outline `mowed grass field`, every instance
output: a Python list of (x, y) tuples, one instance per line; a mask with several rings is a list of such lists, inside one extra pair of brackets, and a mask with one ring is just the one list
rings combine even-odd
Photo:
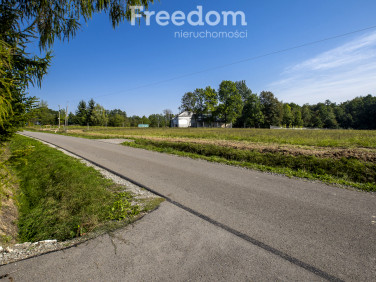
[(367, 191), (376, 191), (376, 131), (338, 130), (298, 130), (280, 129), (276, 130), (258, 129), (186, 128), (117, 128), (95, 127), (91, 128), (81, 127), (72, 127), (64, 134), (88, 138), (121, 138), (134, 139), (133, 143), (124, 143), (124, 145), (194, 158), (197, 158), (269, 172), (281, 174), (291, 177), (299, 177), (337, 185), (353, 187)]
[(86, 127), (70, 127), (68, 131), (72, 134), (81, 134), (87, 136), (106, 138), (119, 137), (142, 137), (147, 136), (177, 138), (208, 139), (217, 140), (229, 140), (251, 142), (266, 143), (315, 146), (324, 147), (333, 147), (352, 148), (356, 147), (371, 148), (376, 148), (376, 131), (366, 130), (295, 130), (283, 129), (279, 130), (261, 129), (239, 129), (207, 128), (127, 128), (93, 127), (88, 128)]

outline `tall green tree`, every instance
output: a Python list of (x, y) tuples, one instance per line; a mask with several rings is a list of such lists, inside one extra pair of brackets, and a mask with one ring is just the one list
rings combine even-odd
[(144, 115), (141, 119), (142, 123), (142, 124), (146, 124), (150, 125), (150, 121), (149, 118)]
[(204, 95), (205, 113), (207, 113), (208, 114), (213, 112), (215, 109), (218, 103), (218, 94), (214, 89), (209, 86), (207, 86), (204, 90)]
[(179, 109), (183, 112), (186, 111), (193, 112), (196, 106), (196, 102), (197, 98), (194, 92), (188, 92), (184, 94), (181, 100), (181, 105)]
[[(95, 105), (89, 116), (90, 120), (89, 124), (92, 126), (106, 126), (108, 122), (108, 118), (106, 112), (106, 111), (103, 106), (99, 105), (100, 104), (95, 104)], [(90, 102), (89, 103), (90, 105)]]
[(129, 118), (130, 122), (130, 126), (133, 127), (137, 127), (139, 123), (140, 125), (142, 122), (141, 117), (137, 116), (138, 115), (134, 115)]
[[(68, 125), (75, 125), (79, 124), (77, 120), (77, 119), (76, 115), (71, 112), (70, 112), (68, 116)], [(62, 115), (61, 116), (62, 118)]]
[(241, 95), (243, 101), (245, 104), (247, 100), (251, 97), (252, 93), (251, 89), (248, 87), (245, 80), (241, 80), (243, 81), (238, 81), (236, 82), (236, 86), (240, 95)]
[(165, 127), (165, 119), (163, 115), (159, 114), (153, 114), (149, 116), (150, 123), (150, 127)]
[(46, 101), (43, 100), (42, 99), (36, 108), (32, 110), (34, 123), (36, 123), (42, 125), (53, 125), (55, 124), (57, 120), (58, 112), (52, 110), (48, 108), (48, 105)]
[(274, 95), (272, 92), (266, 91), (262, 91), (260, 94), (260, 101), (262, 105), (263, 109), (264, 121), (264, 125), (265, 127), (269, 127), (273, 125), (276, 126), (280, 125), (282, 121), (283, 114), (283, 110), (282, 105)]
[(203, 115), (205, 112), (206, 107), (205, 104), (205, 90), (201, 88), (196, 88), (193, 93), (195, 98), (195, 108), (194, 106), (193, 111), (201, 120), (203, 119)]
[(313, 106), (314, 111), (313, 126), (319, 128), (331, 128), (333, 129), (338, 127), (338, 122), (337, 124), (336, 118), (334, 114), (333, 107), (331, 104), (331, 102), (327, 100), (325, 103), (317, 103), (319, 104)]
[[(200, 88), (195, 90), (193, 94), (195, 98), (195, 105), (193, 109), (193, 111), (199, 118), (203, 123), (203, 126), (206, 121), (210, 122), (211, 120), (212, 122), (212, 117), (218, 103), (218, 96), (216, 91), (209, 86), (204, 89)], [(209, 115), (210, 117), (208, 121), (208, 119)]]
[(241, 115), (243, 107), (243, 103), (242, 98), (236, 86), (236, 83), (231, 81), (222, 81), (219, 87), (218, 96), (221, 103), (219, 108), (221, 113), (224, 118), (226, 124), (235, 122), (236, 119)]
[(89, 100), (87, 108), (87, 115), (86, 124), (89, 125), (93, 126), (94, 125), (93, 122), (95, 118), (93, 117), (95, 109), (96, 103), (93, 98)]
[(0, 141), (5, 140), (11, 136), (16, 130), (26, 122), (27, 118), (26, 113), (30, 112), (36, 101), (35, 97), (26, 97), (29, 84), (40, 86), (43, 77), (46, 73), (51, 59), (51, 53), (47, 52), (45, 58), (40, 58), (36, 56), (31, 56), (26, 52), (26, 48), (32, 41), (34, 32), (32, 27), (25, 27), (22, 23), (26, 19), (18, 1), (1, 1), (0, 4)]
[(207, 115), (208, 119), (207, 121), (209, 122), (213, 122), (216, 118), (215, 113), (216, 108), (218, 104), (218, 94), (214, 89), (209, 86), (207, 86), (204, 90), (204, 102), (205, 106), (204, 113)]
[(239, 119), (240, 124), (238, 126), (249, 127), (259, 128), (263, 125), (264, 121), (264, 115), (263, 115), (261, 102), (256, 94), (251, 94), (247, 99), (245, 102), (244, 107), (242, 111), (242, 115)]
[(118, 127), (124, 127), (128, 125), (126, 112), (123, 111), (119, 109), (113, 109), (115, 110), (108, 111), (107, 115), (108, 117), (108, 124), (109, 126)]
[(336, 106), (336, 103), (332, 103), (330, 100), (326, 100), (325, 102), (326, 110), (326, 115), (324, 119), (324, 124), (325, 128), (329, 128), (333, 129), (338, 128), (338, 123), (335, 115), (334, 110)]
[(313, 112), (311, 120), (311, 126), (315, 128), (322, 128), (324, 127), (324, 123), (322, 119), (322, 112), (320, 108), (322, 106), (317, 106), (319, 107), (314, 107), (316, 108)]
[(301, 110), (301, 113), (303, 122), (303, 126), (307, 127), (311, 127), (312, 125), (312, 114), (310, 106), (308, 104), (304, 104)]
[(284, 105), (283, 103), (283, 117), (282, 122), (284, 126), (289, 128), (292, 127), (294, 118), (292, 113), (291, 108), (289, 105), (290, 104), (285, 103)]
[(76, 112), (76, 120), (79, 125), (83, 126), (87, 124), (88, 117), (87, 110), (87, 105), (85, 101), (83, 100), (81, 100), (78, 105)]
[(301, 110), (299, 107), (295, 107), (292, 112), (293, 116), (293, 125), (296, 127), (301, 127), (303, 126), (303, 122)]
[[(70, 39), (74, 37), (80, 28), (80, 22), (85, 23), (95, 14), (103, 11), (108, 13), (114, 27), (124, 20), (132, 18), (130, 6), (142, 5), (147, 7), (154, 0), (52, 0), (36, 1), (14, 0), (1, 0), (0, 5), (0, 134), (0, 138), (4, 139), (10, 136), (21, 125), (26, 121), (26, 114), (34, 103), (33, 97), (27, 98), (27, 89), (31, 83), (40, 86), (42, 80), (46, 73), (51, 61), (51, 52), (47, 50), (51, 47), (56, 39)], [(26, 52), (27, 47), (35, 41), (39, 41), (40, 49), (47, 51), (44, 57), (33, 56)]]
[(166, 110), (163, 110), (163, 114), (165, 119), (165, 125), (166, 127), (170, 127), (171, 125), (171, 121), (173, 117), (173, 115), (172, 110), (168, 109), (164, 109)]

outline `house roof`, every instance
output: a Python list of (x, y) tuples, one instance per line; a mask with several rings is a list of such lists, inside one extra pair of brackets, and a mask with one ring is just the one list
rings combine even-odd
[(193, 112), (185, 111), (181, 113), (177, 116), (182, 117), (192, 117), (193, 116)]

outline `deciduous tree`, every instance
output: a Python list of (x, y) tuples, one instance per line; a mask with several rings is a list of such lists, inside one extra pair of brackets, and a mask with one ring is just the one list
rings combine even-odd
[(285, 127), (291, 127), (293, 123), (293, 115), (291, 109), (291, 107), (287, 104), (283, 104), (283, 117), (282, 122)]
[(277, 126), (281, 124), (282, 117), (283, 113), (282, 105), (274, 95), (272, 92), (266, 91), (262, 91), (260, 94), (260, 101), (263, 107), (264, 121), (264, 127), (268, 127), (272, 125)]
[(171, 110), (169, 109), (165, 109), (164, 111), (163, 109), (163, 113), (165, 118), (165, 125), (166, 127), (170, 127), (171, 125), (171, 121), (173, 117), (173, 114)]
[[(106, 112), (103, 106), (99, 105), (100, 104), (95, 104), (95, 105), (89, 117), (90, 117), (90, 121), (89, 124), (93, 126), (103, 126), (107, 125), (108, 121), (108, 116), (107, 118)], [(89, 103), (90, 105), (90, 102)]]
[(193, 112), (196, 106), (196, 95), (192, 92), (188, 92), (184, 94), (181, 101), (180, 111), (186, 111)]
[(242, 98), (237, 88), (235, 83), (231, 81), (222, 81), (219, 87), (218, 95), (219, 97), (219, 101), (222, 103), (220, 109), (223, 117), (224, 115), (225, 123), (233, 123), (241, 114), (243, 107), (243, 103)]
[(241, 95), (244, 105), (248, 99), (249, 99), (252, 94), (252, 93), (251, 89), (247, 87), (246, 81), (243, 80), (241, 81), (236, 82), (236, 86), (240, 95)]
[(251, 94), (247, 99), (244, 106), (242, 113), (241, 122), (242, 122), (244, 127), (253, 127), (258, 128), (262, 126), (264, 122), (264, 115), (263, 115), (261, 102), (256, 94)]

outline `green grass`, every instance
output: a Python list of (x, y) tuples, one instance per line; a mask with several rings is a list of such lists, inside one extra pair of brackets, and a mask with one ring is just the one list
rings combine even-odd
[[(352, 148), (356, 147), (371, 148), (376, 148), (376, 130), (366, 130), (286, 130), (250, 129), (193, 128), (134, 128), (90, 127), (89, 132), (86, 127), (70, 127), (69, 130), (84, 130), (84, 132), (77, 134), (67, 134), (89, 138), (107, 138), (137, 136), (141, 137), (146, 136), (180, 138), (226, 140), (243, 141), (256, 143), (271, 144), (295, 145), (308, 146), (331, 147)], [(87, 134), (93, 134), (91, 137)]]
[(265, 171), (283, 174), (289, 176), (300, 177), (315, 180), (320, 180), (327, 183), (345, 185), (355, 187), (367, 191), (376, 191), (376, 164), (368, 162), (363, 162), (356, 159), (351, 159), (343, 158), (339, 159), (325, 158), (318, 158), (314, 156), (296, 156), (284, 155), (281, 153), (262, 153), (251, 150), (244, 150), (224, 147), (208, 144), (196, 144), (184, 142), (174, 142), (160, 141), (141, 139), (135, 139), (134, 143), (124, 143), (123, 145), (179, 155), (188, 157), (205, 159), (206, 160), (240, 166)]
[(6, 155), (6, 147), (4, 143), (4, 145), (0, 144), (0, 211), (1, 211), (3, 199), (7, 197), (7, 190), (10, 180), (10, 175), (9, 170), (6, 164), (6, 162), (8, 158)]
[[(131, 204), (134, 200), (131, 194), (123, 192), (123, 188), (104, 178), (95, 169), (86, 166), (79, 161), (41, 143), (31, 139), (16, 135), (10, 144), (12, 154), (11, 161), (20, 181), (20, 191), (18, 196), (19, 210), (19, 241), (37, 241), (49, 239), (56, 239), (61, 241), (81, 236), (88, 232), (103, 228), (108, 222), (108, 226), (118, 226), (117, 222), (129, 223), (141, 212), (146, 211), (138, 205)], [(155, 208), (159, 203), (151, 203), (152, 207), (147, 209)]]
[(17, 227), (15, 221), (17, 217), (17, 204), (15, 195), (16, 195), (18, 187), (18, 183), (13, 171), (8, 161), (10, 157), (9, 143), (8, 142), (4, 143), (0, 143), (0, 218), (1, 216), (0, 225), (0, 245), (4, 247), (8, 245), (16, 242), (17, 238)]
[[(183, 129), (179, 128), (117, 128), (93, 127), (88, 130), (84, 127), (75, 127), (73, 131), (64, 134), (86, 138), (125, 138), (137, 140), (136, 142), (124, 144), (129, 146), (203, 159), (265, 171), (291, 176), (324, 181), (322, 182), (355, 187), (367, 191), (376, 191), (376, 172), (375, 163), (362, 161), (361, 154), (375, 154), (376, 142), (376, 131), (364, 130), (288, 130), (246, 129), (190, 128)], [(358, 158), (348, 157), (345, 152), (342, 158), (332, 158), (315, 156), (316, 147), (322, 147), (329, 152), (333, 149), (344, 148), (354, 151), (354, 155)], [(250, 143), (255, 144), (255, 149), (237, 149), (214, 142), (217, 140), (238, 141), (245, 144)], [(305, 150), (305, 154), (285, 154), (283, 148), (279, 149), (280, 145), (287, 146), (287, 150), (295, 150), (301, 148)], [(257, 151), (257, 145), (261, 145), (266, 148), (270, 147), (275, 151), (265, 152)], [(198, 139), (213, 140), (212, 144), (189, 142)], [(149, 137), (160, 137), (158, 139)]]

